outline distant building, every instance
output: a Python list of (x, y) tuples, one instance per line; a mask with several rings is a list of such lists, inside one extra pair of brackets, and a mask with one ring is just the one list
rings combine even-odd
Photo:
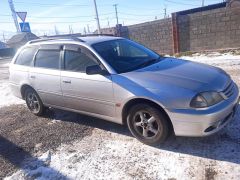
[(7, 45), (3, 42), (0, 41), (0, 49), (8, 48), (7, 47)]
[[(109, 28), (101, 28), (101, 33), (103, 34), (116, 35), (117, 33), (116, 27), (111, 27)], [(95, 32), (94, 30), (94, 34), (97, 34), (98, 33), (97, 29)]]
[(19, 33), (13, 36), (7, 41), (7, 45), (11, 48), (17, 49), (25, 44), (29, 41), (32, 40), (40, 38), (38, 37), (34, 34), (29, 32), (22, 32), (20, 33)]

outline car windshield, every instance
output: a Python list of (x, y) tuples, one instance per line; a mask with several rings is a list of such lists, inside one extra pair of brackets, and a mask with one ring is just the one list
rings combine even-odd
[(131, 71), (139, 69), (150, 65), (156, 63), (160, 61), (160, 56), (154, 52), (137, 43), (134, 42), (126, 39), (116, 39), (118, 40), (113, 40), (97, 43), (92, 45), (93, 47), (98, 53), (108, 64), (112, 66), (114, 70), (118, 73), (122, 73)]

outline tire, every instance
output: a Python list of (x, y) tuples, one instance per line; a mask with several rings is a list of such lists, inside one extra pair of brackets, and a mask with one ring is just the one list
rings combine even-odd
[(168, 135), (170, 131), (170, 127), (168, 121), (168, 119), (165, 114), (161, 113), (158, 109), (148, 104), (137, 104), (132, 107), (129, 112), (127, 118), (127, 124), (129, 129), (133, 136), (137, 138), (137, 139), (145, 144), (150, 145), (157, 145), (164, 142), (168, 136)]
[(26, 88), (25, 95), (25, 100), (29, 110), (35, 115), (40, 116), (44, 114), (45, 108), (40, 98), (36, 92), (32, 88), (28, 88), (27, 90)]

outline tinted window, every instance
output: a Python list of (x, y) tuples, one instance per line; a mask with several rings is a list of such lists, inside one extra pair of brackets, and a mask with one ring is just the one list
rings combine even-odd
[(54, 69), (59, 69), (60, 53), (60, 51), (58, 50), (39, 50), (36, 56), (35, 61), (35, 67), (40, 67)]
[(86, 67), (89, 66), (93, 65), (97, 65), (96, 61), (94, 61), (94, 59), (90, 52), (85, 49), (79, 49), (78, 51), (70, 50), (65, 50), (64, 67), (65, 70), (71, 71), (84, 72), (86, 71)]
[(26, 48), (21, 51), (17, 58), (15, 62), (15, 64), (30, 66), (34, 56), (36, 52), (36, 47), (32, 47), (30, 48)]

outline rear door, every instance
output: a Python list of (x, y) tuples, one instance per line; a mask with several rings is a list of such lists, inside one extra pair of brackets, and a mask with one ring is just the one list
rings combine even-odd
[(50, 45), (41, 45), (40, 49), (38, 51), (35, 56), (34, 63), (34, 67), (30, 69), (29, 73), (29, 77), (31, 82), (31, 84), (38, 93), (42, 100), (44, 104), (60, 106), (63, 106), (62, 101), (62, 95), (60, 81), (60, 73), (61, 51), (61, 45), (52, 44)]
[(109, 75), (102, 75), (98, 74), (94, 75), (86, 75), (86, 67), (99, 64), (97, 59), (92, 52), (85, 47), (77, 45), (66, 45), (64, 48), (64, 58), (63, 65), (61, 73), (61, 83), (64, 101), (66, 107), (77, 110), (84, 111), (101, 115), (112, 117), (115, 115), (115, 105), (113, 95), (113, 90), (111, 76)]
[(37, 46), (31, 46), (33, 47), (29, 47), (22, 49), (22, 50), (18, 55), (16, 58), (15, 62), (10, 66), (10, 76), (9, 78), (11, 83), (13, 83), (20, 86), (22, 82), (23, 83), (29, 82), (28, 81), (29, 69), (32, 63), (33, 59), (34, 56), (38, 48)]

